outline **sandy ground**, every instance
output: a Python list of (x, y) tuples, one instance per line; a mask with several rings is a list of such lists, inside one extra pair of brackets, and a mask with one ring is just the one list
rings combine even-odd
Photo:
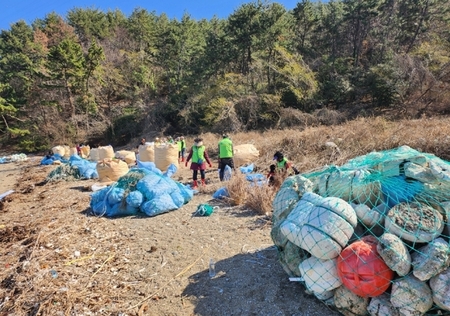
[[(47, 183), (43, 181), (54, 166), (39, 166), (40, 157), (34, 157), (25, 162), (0, 164), (0, 194), (11, 189), (17, 191), (0, 201), (0, 316), (11, 315), (319, 315), (337, 315), (321, 302), (306, 293), (302, 284), (290, 281), (278, 261), (278, 254), (270, 237), (270, 218), (242, 208), (230, 206), (212, 199), (212, 193), (220, 186), (216, 172), (208, 172), (209, 189), (194, 196), (194, 199), (180, 209), (153, 217), (128, 217), (112, 219), (89, 215), (90, 187), (96, 181), (88, 180)], [(198, 205), (205, 202), (219, 206), (210, 217), (193, 216)], [(173, 179), (186, 183), (190, 178), (191, 172), (182, 167)], [(211, 258), (216, 262), (216, 277), (209, 278), (208, 265)]]
[(6, 163), (4, 164), (0, 164), (0, 194), (10, 190), (13, 190), (17, 181), (17, 180), (20, 176), (22, 172), (22, 168), (18, 164), (10, 163)]

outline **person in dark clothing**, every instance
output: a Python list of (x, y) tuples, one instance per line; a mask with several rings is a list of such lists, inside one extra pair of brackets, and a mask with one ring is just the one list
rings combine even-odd
[(144, 138), (142, 138), (139, 143), (136, 147), (138, 150), (139, 146), (144, 145), (145, 145), (146, 141), (146, 139)]
[(269, 172), (267, 175), (267, 178), (269, 186), (272, 186), (274, 184), (275, 180), (276, 169), (276, 165), (275, 164), (271, 164), (273, 165), (270, 165)]
[(220, 141), (218, 145), (219, 161), (219, 175), (220, 181), (224, 181), (224, 175), (226, 166), (228, 166), (233, 169), (234, 169), (233, 153), (233, 144), (232, 142), (226, 134), (221, 135), (223, 136), (222, 140)]

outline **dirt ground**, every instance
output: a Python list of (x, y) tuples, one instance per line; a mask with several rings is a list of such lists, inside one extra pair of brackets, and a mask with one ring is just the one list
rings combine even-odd
[[(24, 162), (0, 164), (0, 194), (11, 189), (17, 191), (0, 201), (0, 316), (11, 315), (273, 315), (339, 315), (314, 297), (305, 293), (304, 287), (299, 282), (291, 282), (279, 263), (276, 250), (270, 236), (271, 227), (270, 218), (242, 208), (230, 206), (212, 198), (212, 194), (220, 186), (215, 169), (208, 172), (209, 184), (206, 190), (195, 195), (194, 199), (180, 209), (153, 217), (139, 217), (133, 216), (113, 219), (89, 215), (90, 187), (96, 180), (86, 180), (45, 183), (45, 177), (57, 166), (39, 166), (42, 157), (31, 157)], [(193, 216), (198, 205), (207, 202), (218, 207), (210, 217)], [(191, 172), (182, 166), (173, 179), (185, 183), (189, 181)], [(209, 278), (208, 265), (211, 258), (215, 261), (216, 277)]]

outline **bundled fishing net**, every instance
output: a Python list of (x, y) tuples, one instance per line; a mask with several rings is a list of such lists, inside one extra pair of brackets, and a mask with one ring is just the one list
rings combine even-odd
[(72, 181), (81, 179), (84, 177), (82, 177), (78, 168), (69, 164), (62, 164), (53, 170), (47, 175), (46, 180), (48, 182), (52, 182), (64, 180), (67, 181)]
[(350, 160), (343, 166), (328, 166), (321, 170), (287, 178), (277, 193), (273, 203), (274, 214), (271, 236), (279, 251), (281, 264), (288, 275), (303, 282), (308, 291), (346, 315), (450, 315), (450, 248), (449, 244), (450, 214), (450, 163), (430, 154), (422, 153), (407, 146), (390, 150), (370, 153)]
[(96, 169), (96, 163), (83, 159), (77, 155), (73, 155), (67, 162), (59, 166), (50, 172), (46, 179), (47, 182), (58, 181), (64, 180), (69, 181), (84, 179), (98, 178), (98, 173)]

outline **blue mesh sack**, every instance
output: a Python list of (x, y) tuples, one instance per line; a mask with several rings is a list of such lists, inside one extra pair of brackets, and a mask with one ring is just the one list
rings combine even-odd
[(140, 180), (137, 184), (137, 189), (144, 195), (147, 200), (151, 200), (156, 198), (164, 194), (170, 194), (179, 189), (175, 181), (169, 178), (159, 175), (153, 173), (146, 176)]
[(119, 216), (133, 215), (142, 212), (149, 216), (153, 216), (173, 210), (178, 209), (191, 200), (194, 192), (182, 184), (173, 180), (170, 178), (143, 168), (132, 168), (113, 185), (95, 192), (91, 196), (90, 206), (95, 215), (112, 217)]
[(131, 192), (127, 195), (126, 200), (127, 205), (131, 206), (129, 207), (139, 208), (142, 203), (143, 203), (144, 199), (143, 195), (140, 191), (136, 190), (136, 191)]
[(101, 201), (105, 201), (107, 195), (111, 188), (112, 187), (107, 187), (100, 190), (94, 192), (90, 195), (91, 199), (90, 204), (91, 207)]
[(173, 191), (170, 195), (174, 204), (175, 204), (177, 208), (178, 208), (182, 207), (185, 203), (185, 200), (182, 194), (178, 191)]
[(184, 199), (184, 203), (186, 203), (190, 201), (193, 197), (194, 193), (194, 191), (189, 188), (191, 187), (186, 186), (183, 184), (179, 182), (176, 182), (176, 184), (178, 188), (180, 193), (183, 197)]
[(107, 209), (105, 215), (109, 217), (118, 217), (134, 215), (138, 212), (138, 208), (130, 207), (124, 203), (118, 203), (108, 208)]
[(101, 216), (106, 216), (106, 215), (111, 207), (105, 200), (103, 200), (96, 203), (91, 203), (91, 208), (94, 215)]
[(109, 191), (109, 192), (107, 196), (108, 203), (112, 206), (113, 205), (122, 202), (122, 201), (124, 198), (125, 194), (125, 190), (120, 188), (114, 187)]
[(147, 215), (148, 216), (155, 216), (178, 208), (169, 194), (162, 194), (157, 197), (151, 200), (144, 202), (141, 206), (141, 211)]

